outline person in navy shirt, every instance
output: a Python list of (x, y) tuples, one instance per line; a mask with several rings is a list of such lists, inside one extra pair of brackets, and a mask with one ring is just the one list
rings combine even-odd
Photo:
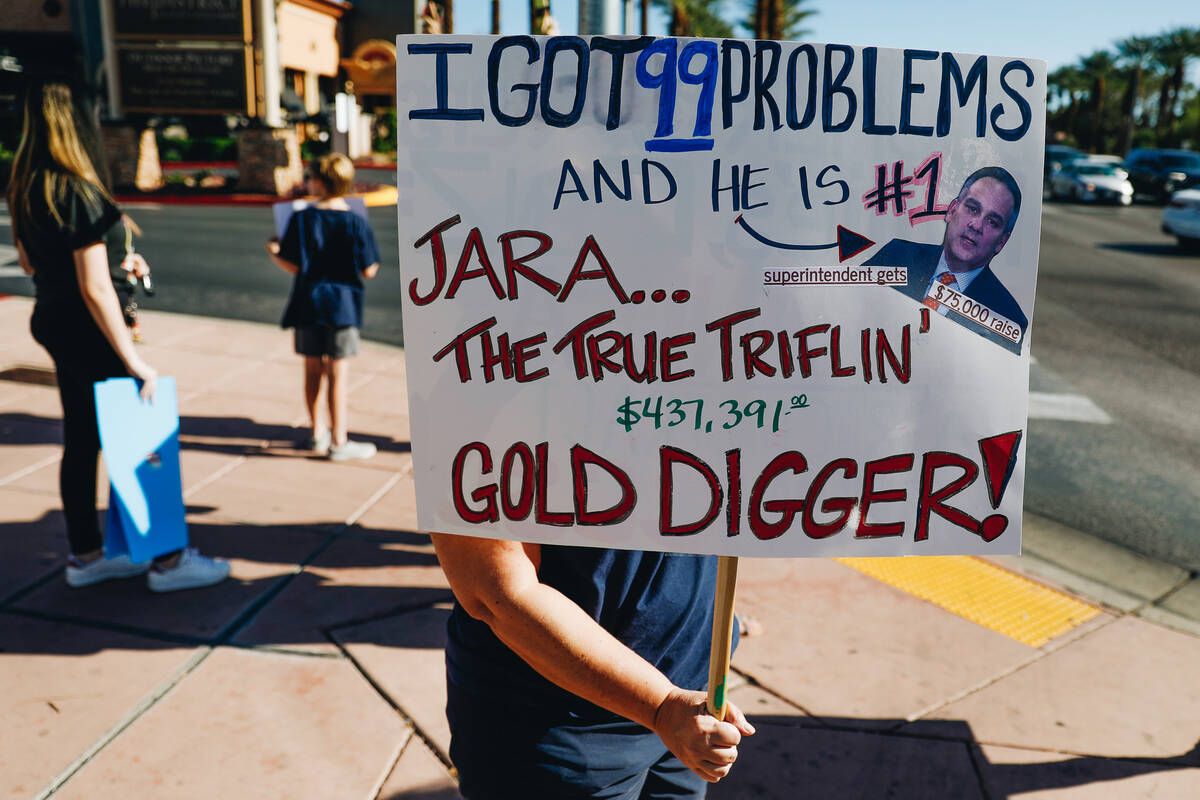
[[(364, 280), (375, 277), (380, 266), (375, 236), (367, 220), (352, 211), (344, 197), (353, 182), (354, 168), (348, 156), (336, 153), (320, 157), (306, 173), (306, 190), (318, 200), (292, 215), (281, 241), (270, 240), (267, 245), (268, 254), (279, 267), (295, 277), (281, 324), (294, 329), (295, 351), (304, 358), (304, 393), (312, 430), (309, 448), (335, 461), (370, 458), (377, 451), (373, 443), (348, 440), (347, 427), (348, 358), (358, 353), (359, 331), (362, 327)], [(323, 390), (327, 391), (328, 423), (323, 419), (320, 397)]]
[(603, 798), (609, 800), (699, 800), (708, 786), (730, 773), (742, 737), (755, 731), (732, 702), (723, 721), (707, 713), (705, 691), (710, 647), (717, 558), (710, 556), (531, 544), (436, 533), (432, 536), (439, 560), (457, 600), (446, 629), (447, 715), (451, 730), (450, 757), (459, 773), (459, 790), (467, 800), (526, 800), (530, 798)]

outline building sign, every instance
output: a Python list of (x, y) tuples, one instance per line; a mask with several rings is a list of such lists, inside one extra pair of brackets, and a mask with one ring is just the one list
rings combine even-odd
[(234, 39), (249, 42), (250, 10), (247, 0), (111, 0), (115, 31), (118, 38), (140, 38)]
[(292, 2), (284, 2), (278, 6), (277, 17), (280, 62), (283, 67), (332, 77), (338, 73), (339, 49), (337, 38), (338, 17)]
[(122, 105), (126, 111), (156, 113), (202, 113), (253, 114), (251, 62), (245, 49), (119, 47), (118, 52), (118, 66)]

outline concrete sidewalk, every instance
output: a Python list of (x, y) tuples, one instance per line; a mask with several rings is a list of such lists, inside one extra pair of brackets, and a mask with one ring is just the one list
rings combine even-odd
[[(367, 463), (331, 464), (293, 446), (304, 437), (300, 366), (287, 333), (269, 326), (157, 313), (143, 315), (145, 358), (179, 383), (183, 478), (192, 540), (205, 552), (230, 559), (234, 576), (223, 585), (171, 595), (151, 595), (140, 578), (71, 591), (62, 579), (65, 539), (57, 492), (60, 410), (48, 359), (28, 335), (29, 300), (0, 300), (0, 798), (348, 798), (457, 798), (447, 754), (442, 649), (449, 592), (427, 538), (417, 533), (403, 352), (367, 342), (352, 367), (352, 434), (376, 442), (381, 453)], [(1038, 647), (1023, 643), (834, 560), (742, 560), (738, 609), (761, 620), (766, 634), (744, 640), (735, 658), (735, 700), (760, 731), (744, 743), (734, 773), (710, 792), (711, 798), (825, 799), (1200, 798), (1200, 585), (1188, 574), (1035, 518), (1026, 519), (1026, 556), (994, 561), (1101, 607)]]

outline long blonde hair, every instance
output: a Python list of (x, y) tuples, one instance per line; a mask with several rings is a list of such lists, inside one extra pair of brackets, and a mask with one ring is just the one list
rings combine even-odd
[(60, 225), (66, 224), (58, 210), (71, 190), (80, 191), (91, 202), (99, 202), (100, 198), (111, 200), (105, 167), (100, 150), (98, 133), (86, 110), (68, 84), (54, 79), (30, 85), (26, 96), (22, 136), (13, 161), (8, 193), (14, 238), (18, 238), (32, 220), (31, 195), (36, 190), (41, 192), (50, 211)]

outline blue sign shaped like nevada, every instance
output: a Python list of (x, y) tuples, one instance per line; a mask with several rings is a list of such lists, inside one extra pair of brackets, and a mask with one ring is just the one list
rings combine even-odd
[(106, 534), (107, 556), (128, 553), (133, 561), (140, 562), (186, 547), (188, 538), (181, 484), (179, 432), (176, 386), (173, 377), (160, 377), (157, 382), (154, 403), (145, 402), (139, 396), (137, 383), (131, 378), (111, 379), (94, 385), (101, 445), (111, 487)]

